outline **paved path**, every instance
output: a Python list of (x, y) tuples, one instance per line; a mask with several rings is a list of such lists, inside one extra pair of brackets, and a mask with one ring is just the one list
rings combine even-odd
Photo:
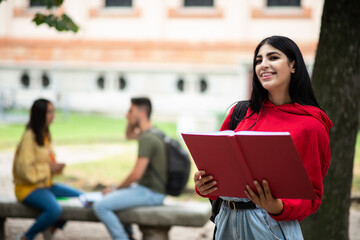
[[(56, 147), (57, 157), (68, 164), (72, 164), (77, 162), (90, 161), (108, 156), (120, 154), (124, 150), (118, 145), (113, 144), (97, 145), (99, 144), (91, 146), (91, 154), (89, 154), (89, 146), (78, 146)], [(70, 221), (63, 230), (56, 233), (54, 240), (111, 240), (103, 224), (99, 223)], [(214, 225), (209, 221), (204, 227), (200, 228), (178, 227), (173, 227), (170, 233), (170, 240), (211, 240)], [(11, 172), (13, 155), (13, 151), (0, 151), (0, 197), (2, 194), (9, 195), (13, 195), (13, 188)], [(13, 240), (18, 233), (24, 231), (32, 224), (33, 220), (23, 219), (10, 219), (6, 221), (6, 240)], [(350, 208), (350, 240), (360, 240), (360, 206)], [(141, 240), (141, 234), (135, 225), (135, 239)], [(38, 236), (35, 240), (43, 240), (42, 236)]]
[[(55, 240), (111, 240), (103, 224), (99, 223), (70, 221), (63, 230), (56, 233), (54, 239)], [(205, 226), (201, 228), (179, 227), (173, 227), (170, 233), (170, 240), (212, 240), (213, 224), (209, 221)], [(34, 220), (15, 219), (11, 219), (6, 222), (6, 240), (14, 240), (17, 233), (25, 231), (31, 224)], [(352, 208), (350, 211), (350, 240), (360, 240), (360, 211)], [(136, 226), (134, 226), (135, 236), (137, 240), (141, 240), (141, 234)], [(35, 240), (43, 240), (42, 236), (38, 236)]]
[[(55, 233), (54, 240), (111, 240), (111, 239), (105, 228), (103, 224), (99, 223), (87, 222), (83, 222), (69, 221), (63, 230)], [(213, 224), (210, 222), (201, 228), (179, 227), (173, 227), (170, 232), (170, 240), (212, 240)], [(19, 232), (23, 232), (32, 224), (33, 220), (11, 219), (6, 222), (6, 240), (13, 240)], [(137, 240), (141, 240), (141, 234), (136, 225), (134, 227), (135, 236)], [(34, 239), (37, 240), (43, 240), (42, 236), (39, 236)]]

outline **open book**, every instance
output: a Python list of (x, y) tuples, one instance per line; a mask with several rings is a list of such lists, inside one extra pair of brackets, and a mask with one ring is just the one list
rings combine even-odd
[(207, 175), (213, 175), (219, 189), (209, 195), (216, 196), (241, 197), (246, 198), (244, 191), (247, 183), (256, 192), (253, 180), (261, 182), (265, 178), (268, 182), (272, 193), (275, 198), (308, 199), (315, 199), (316, 197), (313, 187), (290, 135), (288, 132), (267, 132), (245, 131), (235, 132), (230, 130), (224, 131), (205, 133), (182, 133), (182, 136), (199, 170), (205, 170)]
[(92, 206), (95, 202), (100, 201), (103, 197), (103, 196), (102, 192), (85, 192), (79, 196), (79, 198), (81, 202), (85, 207)]
[(69, 206), (76, 206), (80, 205), (84, 207), (88, 207), (92, 206), (95, 202), (99, 201), (103, 198), (103, 194), (100, 192), (86, 192), (76, 197), (59, 197), (55, 198), (62, 204), (60, 205)]

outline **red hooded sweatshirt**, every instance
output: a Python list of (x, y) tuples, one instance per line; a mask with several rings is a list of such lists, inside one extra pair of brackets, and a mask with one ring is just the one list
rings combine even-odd
[[(296, 104), (287, 104), (276, 106), (269, 101), (265, 101), (262, 108), (259, 113), (251, 116), (252, 110), (249, 108), (243, 121), (241, 121), (234, 132), (247, 130), (256, 131), (286, 131), (290, 133), (301, 159), (312, 183), (317, 196), (317, 200), (289, 199), (282, 199), (284, 206), (283, 212), (279, 215), (271, 215), (276, 221), (289, 220), (301, 220), (317, 211), (321, 203), (323, 192), (323, 180), (328, 170), (330, 163), (331, 155), (329, 143), (329, 131), (332, 126), (332, 122), (322, 110), (316, 107)], [(220, 130), (228, 130), (232, 113), (234, 108), (232, 108), (229, 114), (224, 121)]]

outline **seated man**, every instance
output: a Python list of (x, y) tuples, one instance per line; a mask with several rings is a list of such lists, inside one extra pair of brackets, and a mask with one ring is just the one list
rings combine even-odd
[(103, 222), (114, 240), (125, 240), (130, 239), (124, 228), (114, 212), (116, 210), (120, 210), (140, 206), (161, 205), (165, 197), (165, 187), (156, 174), (160, 174), (162, 178), (166, 181), (166, 151), (164, 142), (157, 136), (151, 132), (152, 124), (150, 120), (151, 110), (151, 101), (147, 98), (133, 98), (127, 116), (128, 125), (126, 131), (126, 137), (129, 139), (138, 139), (138, 155), (136, 163), (134, 167), (128, 176), (114, 190), (110, 187), (104, 189), (102, 193), (106, 194), (103, 199), (94, 204), (94, 210), (99, 219)]

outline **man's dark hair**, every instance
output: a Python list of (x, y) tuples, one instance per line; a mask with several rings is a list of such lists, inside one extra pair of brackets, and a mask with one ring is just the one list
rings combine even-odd
[(268, 44), (284, 53), (287, 57), (290, 63), (291, 62), (295, 61), (294, 67), (295, 69), (295, 73), (291, 74), (291, 79), (289, 89), (289, 94), (293, 103), (297, 103), (301, 105), (307, 105), (314, 106), (320, 108), (320, 107), (314, 94), (308, 72), (300, 50), (294, 41), (286, 37), (282, 36), (272, 36), (262, 40), (256, 48), (254, 53), (253, 64), (253, 79), (252, 84), (253, 90), (251, 96), (250, 105), (251, 109), (255, 112), (259, 112), (263, 102), (266, 99), (268, 99), (268, 91), (264, 89), (259, 80), (255, 72), (256, 61), (256, 57), (260, 49), (264, 44)]
[(139, 97), (137, 98), (132, 98), (130, 102), (139, 108), (140, 108), (146, 111), (148, 119), (150, 119), (151, 114), (152, 110), (151, 102), (149, 98), (143, 97)]

